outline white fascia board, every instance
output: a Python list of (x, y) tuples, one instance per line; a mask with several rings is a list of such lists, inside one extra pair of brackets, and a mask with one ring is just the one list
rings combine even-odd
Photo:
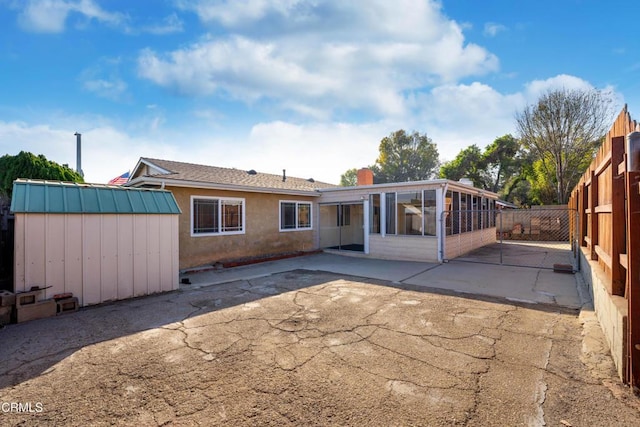
[(141, 157), (134, 168), (131, 173), (131, 176), (135, 176), (135, 175), (138, 170), (143, 164), (148, 166), (158, 171), (159, 173), (164, 174), (172, 174), (173, 172), (160, 167), (153, 163)]
[(433, 180), (414, 181), (395, 183), (385, 183), (359, 186), (343, 187), (319, 189), (318, 191), (322, 193), (339, 192), (359, 190), (372, 191), (382, 191), (394, 188), (400, 189), (404, 187), (423, 186), (448, 186), (458, 191), (462, 191), (471, 194), (475, 193), (479, 195), (481, 194), (488, 197), (497, 199), (498, 195), (490, 191), (463, 184), (455, 181), (444, 179), (437, 179)]

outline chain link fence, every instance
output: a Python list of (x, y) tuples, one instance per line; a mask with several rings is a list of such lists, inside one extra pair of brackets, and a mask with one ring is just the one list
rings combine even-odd
[(578, 225), (578, 216), (575, 210), (565, 208), (549, 207), (551, 208), (513, 209), (482, 211), (449, 211), (443, 213), (444, 259), (449, 260), (553, 269), (555, 264), (570, 265), (573, 270), (578, 269), (575, 251), (578, 245), (572, 240)]

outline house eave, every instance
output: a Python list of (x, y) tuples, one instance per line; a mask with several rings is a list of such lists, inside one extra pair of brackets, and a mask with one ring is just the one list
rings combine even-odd
[(340, 192), (344, 191), (365, 190), (375, 190), (391, 188), (398, 188), (430, 185), (431, 186), (447, 186), (459, 190), (463, 190), (467, 192), (474, 192), (478, 194), (492, 197), (497, 199), (498, 195), (490, 191), (474, 187), (459, 183), (460, 182), (444, 179), (437, 179), (433, 180), (412, 181), (395, 183), (384, 183), (367, 185), (346, 187), (326, 188), (317, 190), (321, 193)]
[(156, 185), (160, 187), (164, 187), (169, 186), (174, 187), (193, 188), (219, 190), (258, 193), (278, 194), (298, 196), (319, 197), (321, 195), (318, 190), (296, 190), (261, 187), (245, 186), (241, 185), (213, 183), (197, 181), (179, 180), (163, 177), (155, 177), (142, 176), (134, 179), (125, 184), (126, 186), (137, 187), (145, 185)]

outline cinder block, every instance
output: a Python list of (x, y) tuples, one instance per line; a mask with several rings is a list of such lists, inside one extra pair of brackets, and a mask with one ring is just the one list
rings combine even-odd
[(0, 325), (6, 325), (10, 323), (11, 321), (11, 316), (13, 308), (12, 306), (0, 306)]
[(32, 304), (24, 305), (16, 305), (16, 312), (17, 322), (19, 323), (27, 321), (54, 316), (56, 314), (57, 306), (55, 301), (51, 299), (52, 300), (46, 300), (38, 301)]
[(61, 314), (71, 312), (77, 311), (79, 304), (77, 296), (56, 301), (57, 309), (57, 314)]
[(11, 306), (15, 304), (16, 300), (15, 294), (9, 291), (4, 290), (0, 290), (0, 306), (4, 307), (7, 306)]
[(40, 294), (43, 290), (33, 290), (35, 291), (30, 291), (19, 293), (15, 295), (16, 299), (15, 303), (16, 307), (35, 304), (40, 300)]

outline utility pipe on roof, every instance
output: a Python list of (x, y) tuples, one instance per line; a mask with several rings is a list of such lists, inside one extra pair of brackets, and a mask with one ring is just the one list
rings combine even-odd
[(81, 166), (81, 134), (77, 132), (74, 135), (76, 136), (77, 154), (76, 167), (76, 171), (80, 176), (84, 177), (84, 175)]

